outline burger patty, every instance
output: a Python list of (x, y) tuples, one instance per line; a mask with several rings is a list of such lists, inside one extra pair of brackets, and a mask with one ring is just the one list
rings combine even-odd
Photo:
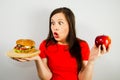
[(32, 46), (26, 46), (18, 44), (14, 47), (15, 52), (19, 53), (20, 52), (28, 52), (36, 47)]

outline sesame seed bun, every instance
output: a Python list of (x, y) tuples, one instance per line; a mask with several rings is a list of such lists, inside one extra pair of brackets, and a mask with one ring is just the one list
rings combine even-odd
[(16, 41), (16, 44), (18, 44), (26, 46), (35, 46), (35, 42), (33, 40), (29, 39), (20, 39)]

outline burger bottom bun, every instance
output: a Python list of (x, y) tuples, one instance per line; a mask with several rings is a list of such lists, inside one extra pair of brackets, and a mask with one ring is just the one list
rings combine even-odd
[(7, 52), (7, 56), (13, 58), (26, 58), (35, 56), (39, 54), (41, 52), (38, 50), (33, 51), (35, 52), (29, 53), (17, 53), (13, 50), (11, 50)]

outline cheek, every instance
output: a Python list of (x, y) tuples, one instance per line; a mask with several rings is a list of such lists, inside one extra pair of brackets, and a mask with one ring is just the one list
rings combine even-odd
[(50, 27), (52, 28), (50, 28), (53, 33), (54, 31), (54, 30), (52, 26)]
[(67, 36), (69, 32), (69, 29), (67, 28), (63, 29), (61, 29), (60, 35), (64, 37), (68, 37)]

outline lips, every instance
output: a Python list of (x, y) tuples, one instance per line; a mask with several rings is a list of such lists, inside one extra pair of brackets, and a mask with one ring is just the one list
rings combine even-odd
[(55, 38), (59, 38), (59, 36), (57, 32), (54, 32), (53, 34)]

